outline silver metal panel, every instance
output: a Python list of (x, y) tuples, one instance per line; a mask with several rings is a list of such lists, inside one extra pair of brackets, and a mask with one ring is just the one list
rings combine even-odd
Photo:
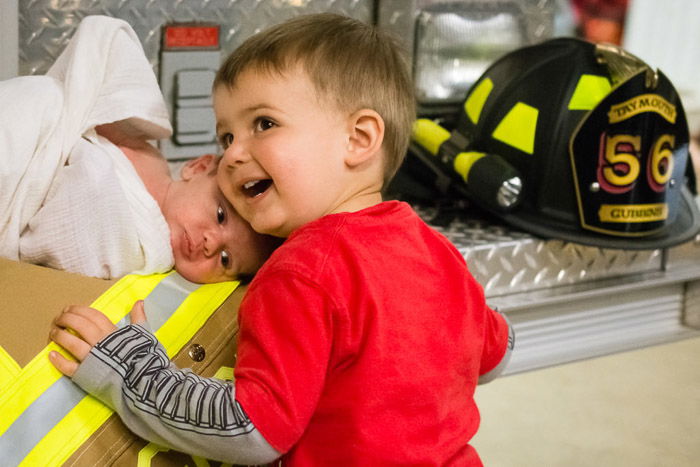
[(526, 233), (514, 230), (504, 226), (469, 217), (466, 213), (446, 222), (438, 217), (437, 209), (417, 207), (421, 217), (446, 236), (455, 245), (465, 258), (472, 274), (483, 286), (487, 299), (527, 291), (533, 291), (577, 284), (594, 282), (598, 280), (662, 270), (662, 250), (629, 250), (605, 249), (556, 240), (543, 240)]
[(683, 305), (684, 283), (655, 285), (652, 281), (641, 288), (623, 288), (611, 289), (605, 294), (579, 295), (557, 303), (508, 313), (516, 334), (516, 345), (509, 365), (505, 373), (510, 374), (643, 347), (700, 335), (698, 331), (682, 326), (681, 319)]
[(20, 74), (44, 74), (65, 46), (83, 17), (100, 14), (124, 19), (131, 24), (142, 42), (147, 57), (156, 70), (161, 42), (161, 27), (170, 22), (215, 22), (221, 25), (222, 57), (227, 55), (249, 36), (269, 26), (298, 15), (321, 12), (332, 12), (344, 14), (368, 22), (373, 21), (374, 0), (130, 0), (25, 0), (19, 4), (19, 26)]
[(437, 230), (445, 234), (464, 256), (473, 275), (483, 285), (489, 304), (507, 314), (515, 329), (516, 343), (511, 360), (504, 373), (512, 374), (691, 337), (699, 336), (700, 306), (700, 241), (691, 241), (668, 250), (626, 250), (604, 249), (555, 240), (543, 240), (526, 233), (464, 215), (450, 218), (436, 209), (417, 207), (419, 214)]
[(688, 283), (686, 285), (685, 297), (683, 315), (683, 323), (687, 326), (699, 331), (700, 331), (700, 280), (696, 280)]

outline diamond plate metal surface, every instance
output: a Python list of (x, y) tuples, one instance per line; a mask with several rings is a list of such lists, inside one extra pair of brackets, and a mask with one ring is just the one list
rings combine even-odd
[(661, 271), (664, 264), (662, 250), (623, 250), (592, 247), (556, 240), (543, 240), (499, 224), (494, 224), (480, 218), (470, 218), (468, 214), (446, 216), (435, 208), (415, 207), (420, 216), (450, 240), (463, 255), (472, 274), (482, 284), (487, 297), (496, 297), (521, 292), (529, 292), (538, 290), (654, 271)]
[(226, 56), (248, 37), (264, 28), (301, 14), (324, 12), (340, 13), (368, 22), (373, 21), (374, 0), (120, 0), (24, 0), (19, 3), (20, 24), (19, 29), (19, 71), (21, 75), (44, 74), (63, 49), (84, 16), (91, 15), (105, 15), (123, 19), (131, 24), (142, 42), (146, 55), (153, 66), (157, 70), (162, 26), (171, 22), (215, 22), (221, 25), (222, 56)]

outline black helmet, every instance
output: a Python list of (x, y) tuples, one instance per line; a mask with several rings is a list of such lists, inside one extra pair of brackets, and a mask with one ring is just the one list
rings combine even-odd
[[(688, 125), (678, 94), (666, 76), (618, 47), (591, 43), (573, 38), (558, 38), (510, 52), (490, 66), (470, 90), (450, 133), (446, 131), (437, 141), (420, 133), (426, 129), (418, 121), (414, 131), (414, 150), (427, 151), (452, 165), (457, 155), (476, 154), (490, 157), (472, 157), (468, 160), (486, 161), (508, 176), (485, 184), (483, 176), (470, 179), (464, 171), (460, 172), (475, 203), (513, 226), (543, 237), (557, 238), (600, 247), (633, 249), (664, 248), (689, 240), (700, 230), (700, 214), (690, 191), (695, 183), (689, 155)], [(494, 181), (505, 189), (507, 203), (492, 202), (495, 195)]]

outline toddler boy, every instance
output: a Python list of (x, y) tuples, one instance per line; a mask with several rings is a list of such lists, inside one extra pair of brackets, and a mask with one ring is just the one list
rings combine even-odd
[[(130, 428), (147, 439), (210, 458), (232, 462), (265, 463), (280, 456), (290, 465), (480, 465), (478, 455), (468, 443), (478, 428), (479, 416), (472, 396), (479, 380), (495, 376), (506, 363), (512, 341), (506, 320), (485, 305), (483, 291), (469, 273), (461, 254), (442, 236), (429, 227), (404, 202), (382, 200), (381, 190), (398, 168), (407, 148), (414, 109), (411, 81), (397, 46), (379, 31), (353, 19), (323, 13), (291, 20), (249, 39), (226, 60), (215, 79), (214, 100), (218, 135), (225, 150), (217, 177), (223, 193), (257, 232), (286, 238), (251, 282), (239, 310), (240, 332), (234, 383), (226, 384), (172, 368), (153, 336), (141, 325), (133, 325), (102, 338), (111, 330), (93, 310), (77, 306), (59, 316), (53, 338), (84, 362), (80, 365), (53, 356), (54, 364), (90, 392), (115, 407)], [(131, 313), (137, 323), (143, 319), (138, 304)], [(82, 339), (62, 329), (76, 329)]]

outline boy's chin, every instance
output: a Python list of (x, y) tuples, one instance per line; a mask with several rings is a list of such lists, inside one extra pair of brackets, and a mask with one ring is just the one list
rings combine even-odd
[(252, 219), (250, 222), (252, 229), (259, 234), (280, 238), (287, 238), (295, 228), (290, 228), (289, 224), (282, 221), (276, 220), (266, 219)]
[(257, 227), (252, 223), (253, 228), (256, 232), (260, 234), (278, 238), (287, 238), (291, 232), (287, 232), (287, 230), (283, 228), (276, 228), (264, 226)]

